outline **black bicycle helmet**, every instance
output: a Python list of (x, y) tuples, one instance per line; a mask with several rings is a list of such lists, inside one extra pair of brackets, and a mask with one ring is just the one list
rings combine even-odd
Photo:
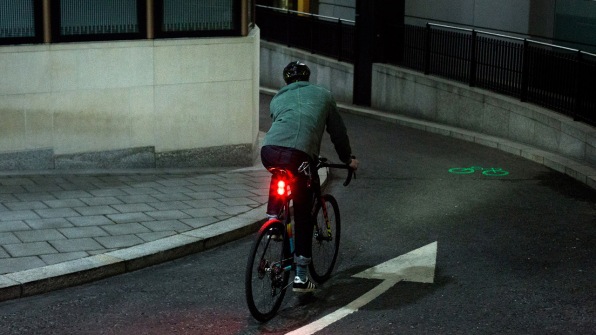
[(297, 61), (293, 61), (286, 66), (283, 71), (283, 76), (286, 84), (290, 84), (297, 81), (309, 81), (310, 74), (310, 70), (308, 66), (301, 62)]

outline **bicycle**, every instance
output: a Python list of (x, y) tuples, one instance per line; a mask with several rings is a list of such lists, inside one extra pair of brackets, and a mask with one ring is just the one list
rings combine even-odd
[[(273, 177), (277, 182), (277, 194), (284, 202), (277, 219), (269, 220), (263, 224), (258, 232), (250, 252), (245, 274), (245, 289), (247, 305), (254, 318), (261, 322), (265, 322), (274, 317), (280, 307), (288, 287), (293, 284), (289, 282), (291, 270), (295, 272), (293, 226), (291, 218), (290, 203), (292, 199), (291, 190), (292, 181), (296, 178), (291, 172), (283, 169), (272, 169)], [(312, 258), (308, 268), (311, 278), (316, 282), (321, 284), (328, 280), (335, 265), (338, 253), (341, 229), (339, 208), (336, 200), (331, 194), (322, 194), (317, 171), (322, 168), (339, 168), (348, 170), (348, 176), (343, 185), (348, 186), (355, 172), (347, 165), (328, 163), (325, 158), (320, 157), (314, 170), (316, 177), (311, 174), (311, 168), (307, 162), (303, 163), (298, 171), (309, 176), (310, 187), (314, 187), (313, 212), (314, 223), (313, 234)]]

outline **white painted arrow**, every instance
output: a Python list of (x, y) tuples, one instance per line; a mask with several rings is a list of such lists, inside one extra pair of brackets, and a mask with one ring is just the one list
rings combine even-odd
[(437, 241), (425, 246), (370, 268), (352, 276), (355, 277), (369, 279), (381, 279), (383, 282), (365, 294), (355, 300), (346, 306), (314, 322), (286, 334), (287, 335), (307, 335), (312, 334), (356, 311), (388, 290), (400, 281), (405, 281), (427, 283), (433, 283), (436, 265), (437, 245)]

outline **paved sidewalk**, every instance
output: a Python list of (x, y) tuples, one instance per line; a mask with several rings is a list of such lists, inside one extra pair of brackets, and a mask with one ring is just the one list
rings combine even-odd
[(264, 218), (270, 175), (259, 163), (249, 168), (229, 170), (182, 170), (63, 174), (56, 172), (41, 174), (0, 175), (0, 301), (41, 293), (130, 271), (189, 254), (241, 237), (255, 230)]

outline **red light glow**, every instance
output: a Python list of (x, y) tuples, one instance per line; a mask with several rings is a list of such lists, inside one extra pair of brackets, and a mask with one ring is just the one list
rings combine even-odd
[(283, 180), (279, 180), (277, 184), (277, 194), (281, 196), (285, 194), (286, 185), (284, 181)]

